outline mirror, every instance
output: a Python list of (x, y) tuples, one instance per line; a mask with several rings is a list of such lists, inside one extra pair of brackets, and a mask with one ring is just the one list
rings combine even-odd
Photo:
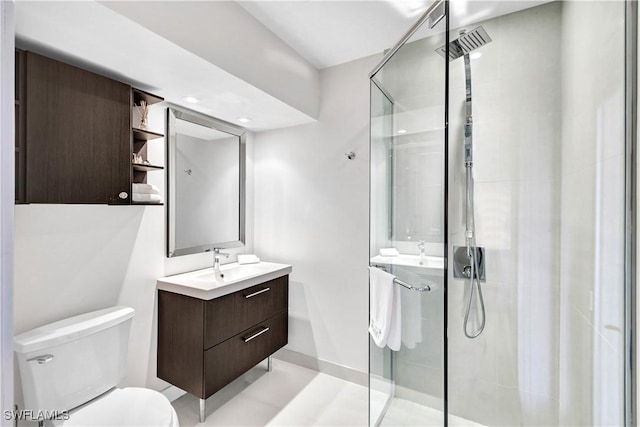
[(390, 181), (389, 202), (391, 209), (389, 221), (390, 240), (417, 242), (422, 241), (438, 243), (443, 242), (444, 219), (443, 215), (444, 205), (444, 190), (442, 165), (444, 164), (444, 155), (441, 141), (437, 138), (444, 138), (440, 132), (417, 132), (413, 134), (395, 136), (388, 153), (391, 171), (389, 177)]
[(244, 242), (245, 170), (245, 141), (244, 130), (222, 121), (198, 113), (171, 108), (167, 108), (167, 175), (168, 179), (167, 198), (168, 202), (167, 215), (168, 232), (167, 237), (167, 256), (171, 257), (210, 251), (214, 248), (226, 248), (242, 246)]

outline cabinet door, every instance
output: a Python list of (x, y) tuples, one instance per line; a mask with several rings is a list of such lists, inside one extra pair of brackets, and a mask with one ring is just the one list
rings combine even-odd
[[(26, 128), (26, 203), (130, 203), (131, 162), (130, 155), (131, 134), (130, 101), (130, 86), (90, 72), (27, 51), (26, 76), (26, 104), (25, 108)], [(120, 198), (119, 193), (126, 193), (126, 198)]]

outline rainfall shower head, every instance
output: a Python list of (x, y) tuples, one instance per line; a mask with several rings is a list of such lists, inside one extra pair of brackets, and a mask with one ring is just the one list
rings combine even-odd
[[(449, 61), (452, 61), (492, 41), (492, 40), (482, 26), (480, 26), (468, 32), (462, 30), (459, 38), (454, 40), (449, 43)], [(446, 46), (444, 45), (435, 50), (443, 57), (446, 55)]]

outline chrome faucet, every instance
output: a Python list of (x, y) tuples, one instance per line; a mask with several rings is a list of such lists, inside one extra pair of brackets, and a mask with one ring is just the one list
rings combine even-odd
[(219, 271), (220, 269), (220, 256), (225, 256), (223, 257), (228, 258), (230, 254), (220, 252), (220, 248), (215, 248), (213, 249), (214, 255), (214, 261), (213, 270), (215, 271)]
[(425, 254), (425, 242), (424, 240), (420, 240), (420, 241), (417, 245), (417, 246), (419, 250), (420, 260), (420, 264), (422, 264)]

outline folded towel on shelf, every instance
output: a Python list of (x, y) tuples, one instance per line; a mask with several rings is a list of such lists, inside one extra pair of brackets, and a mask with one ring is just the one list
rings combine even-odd
[(160, 194), (159, 188), (155, 185), (151, 184), (137, 183), (133, 183), (132, 186), (132, 191), (133, 193), (144, 194)]
[(397, 249), (395, 248), (381, 248), (380, 251), (380, 256), (388, 257), (399, 256), (399, 253)]
[(259, 257), (253, 254), (243, 254), (237, 256), (237, 260), (238, 264), (246, 264), (259, 263), (260, 261)]
[(157, 194), (142, 194), (134, 192), (132, 195), (132, 198), (133, 202), (139, 202), (156, 203), (160, 203), (162, 202), (161, 195)]
[(401, 300), (400, 289), (398, 285), (394, 283), (395, 276), (375, 267), (369, 267), (370, 289), (370, 317), (369, 332), (377, 346), (382, 348), (386, 346), (395, 351), (399, 351), (401, 344)]

